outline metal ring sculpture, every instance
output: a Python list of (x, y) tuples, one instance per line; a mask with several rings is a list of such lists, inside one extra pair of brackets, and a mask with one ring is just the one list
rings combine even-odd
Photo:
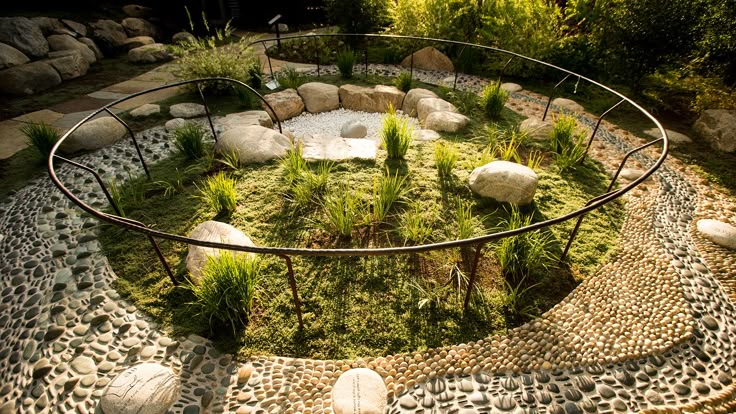
[[(124, 125), (130, 135), (140, 161), (146, 174), (150, 176), (133, 131), (125, 122), (110, 110), (112, 106), (147, 93), (188, 84), (195, 84), (205, 108), (212, 134), (217, 139), (209, 108), (201, 88), (201, 83), (214, 81), (229, 82), (248, 89), (257, 96), (273, 113), (281, 133), (281, 123), (270, 104), (256, 91), (242, 82), (226, 78), (207, 78), (183, 81), (165, 85), (136, 93), (109, 103), (81, 120), (62, 136), (52, 149), (48, 161), (48, 171), (53, 182), (65, 196), (90, 215), (106, 222), (138, 232), (147, 236), (173, 283), (178, 284), (155, 239), (165, 239), (197, 246), (279, 256), (285, 261), (299, 325), (303, 327), (301, 306), (290, 256), (377, 256), (416, 253), (452, 248), (475, 246), (475, 252), (464, 304), (467, 309), (482, 249), (487, 243), (552, 226), (576, 218), (576, 223), (562, 255), (561, 260), (566, 256), (586, 213), (594, 210), (620, 197), (647, 179), (662, 165), (667, 155), (669, 144), (667, 134), (658, 120), (635, 102), (611, 88), (571, 71), (512, 52), (488, 46), (448, 40), (410, 36), (371, 34), (309, 34), (283, 37), (279, 40), (304, 38), (317, 39), (321, 37), (374, 38), (407, 40), (463, 46), (461, 54), (468, 46), (509, 56), (498, 77), (499, 83), (505, 70), (514, 59), (519, 59), (561, 72), (565, 76), (555, 86), (548, 98), (544, 114), (546, 116), (555, 90), (571, 76), (602, 89), (620, 98), (618, 102), (600, 115), (587, 144), (586, 155), (604, 117), (623, 103), (629, 103), (653, 122), (659, 130), (662, 137), (631, 150), (625, 154), (605, 193), (593, 198), (582, 208), (558, 217), (535, 223), (525, 227), (465, 239), (402, 247), (339, 249), (334, 248), (326, 249), (257, 246), (253, 247), (202, 241), (153, 229), (140, 222), (122, 217), (100, 176), (94, 169), (58, 155), (59, 146), (84, 123), (101, 113), (106, 112)], [(117, 215), (100, 211), (87, 204), (65, 187), (56, 174), (56, 161), (65, 162), (92, 174), (115, 211)], [(630, 156), (646, 148), (661, 143), (663, 149), (654, 164), (639, 177), (627, 185), (612, 191), (619, 174)], [(266, 42), (277, 42), (277, 38), (257, 40), (250, 45), (260, 43), (266, 48)], [(271, 60), (266, 49), (270, 72), (273, 78)], [(319, 75), (320, 63), (317, 55), (317, 70)], [(410, 72), (413, 76), (413, 53)], [(458, 74), (456, 70), (455, 75), (455, 88)], [(365, 62), (367, 72), (367, 50)]]

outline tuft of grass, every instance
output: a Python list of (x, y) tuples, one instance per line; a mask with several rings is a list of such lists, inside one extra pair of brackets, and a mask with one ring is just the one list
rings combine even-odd
[(575, 166), (583, 158), (585, 151), (585, 146), (584, 142), (585, 138), (583, 131), (579, 129), (577, 121), (573, 116), (563, 115), (558, 118), (554, 124), (549, 143), (551, 149), (555, 154), (555, 164), (563, 171)]
[(474, 235), (474, 227), (472, 209), (472, 204), (471, 202), (458, 199), (455, 203), (455, 208), (456, 232), (456, 239), (461, 240), (469, 238)]
[(234, 148), (230, 148), (230, 149), (220, 154), (220, 158), (215, 161), (221, 164), (227, 168), (236, 171), (240, 169), (242, 165), (238, 152)]
[(246, 254), (239, 254), (228, 251), (223, 251), (217, 256), (210, 256), (203, 268), (201, 277), (198, 283), (189, 283), (187, 288), (194, 295), (194, 300), (189, 304), (194, 310), (196, 316), (206, 318), (210, 323), (210, 330), (213, 331), (214, 322), (225, 324), (232, 329), (233, 337), (238, 337), (238, 331), (248, 325), (257, 289), (260, 269), (260, 265), (258, 260)]
[(53, 127), (43, 122), (29, 122), (20, 128), (21, 133), (27, 137), (27, 141), (30, 146), (32, 146), (43, 159), (47, 159), (55, 143), (59, 140), (60, 136), (59, 132)]
[(450, 178), (458, 159), (458, 151), (451, 143), (437, 142), (434, 146), (434, 158), (436, 167), (440, 178)]
[(287, 197), (298, 209), (304, 209), (318, 203), (326, 192), (328, 182), (333, 166), (332, 162), (321, 162), (317, 165), (316, 172), (308, 168), (303, 170), (298, 180), (294, 181), (288, 190)]
[(526, 163), (527, 167), (533, 170), (536, 170), (540, 168), (544, 159), (544, 155), (542, 152), (535, 150), (531, 150), (527, 156), (527, 161)]
[(412, 77), (410, 72), (401, 72), (394, 80), (394, 84), (397, 88), (405, 93), (412, 89), (413, 83)]
[(248, 67), (249, 81), (249, 85), (256, 90), (261, 88), (262, 86), (264, 75), (263, 66), (259, 59), (253, 62)]
[(409, 120), (405, 117), (397, 115), (393, 106), (389, 105), (387, 113), (384, 117), (381, 131), (380, 133), (383, 145), (387, 152), (389, 159), (403, 159), (408, 151), (412, 138), (413, 128), (409, 125)]
[(433, 231), (432, 226), (432, 218), (421, 203), (417, 202), (413, 202), (402, 214), (398, 230), (399, 234), (403, 239), (405, 244), (409, 243), (417, 245), (425, 242), (429, 240)]
[(362, 197), (362, 193), (349, 188), (341, 187), (334, 193), (326, 195), (322, 203), (324, 213), (326, 218), (325, 225), (330, 231), (339, 236), (347, 239), (351, 238), (354, 227), (362, 220), (362, 216), (364, 209), (364, 202)]
[(287, 89), (296, 89), (300, 86), (307, 82), (307, 77), (298, 71), (295, 67), (287, 65), (278, 72), (276, 76), (278, 81), (281, 86)]
[(477, 94), (470, 91), (441, 89), (441, 91), (447, 100), (455, 106), (460, 113), (470, 116), (476, 112), (479, 104), (479, 99)]
[(508, 98), (508, 94), (501, 86), (499, 82), (494, 82), (488, 84), (484, 89), (481, 95), (479, 102), (480, 105), (485, 114), (490, 118), (497, 118), (501, 113)]
[(407, 191), (406, 184), (405, 185), (407, 176), (399, 176), (398, 170), (393, 176), (387, 169), (385, 174), (378, 178), (374, 178), (373, 189), (373, 198), (372, 202), (373, 206), (372, 217), (373, 221), (379, 223), (384, 222), (394, 204), (403, 200)]
[[(533, 270), (541, 268), (546, 269), (551, 265), (553, 258), (550, 252), (552, 240), (548, 234), (540, 231), (534, 231), (502, 239), (496, 248), (496, 254), (504, 279), (514, 286), (518, 286), (525, 278), (530, 277)], [(532, 215), (523, 215), (518, 207), (512, 205), (508, 211), (508, 217), (502, 220), (501, 224), (504, 231), (517, 229), (530, 225), (532, 221)]]
[(233, 212), (236, 208), (237, 204), (237, 199), (236, 180), (224, 172), (220, 172), (215, 175), (207, 179), (203, 184), (202, 188), (198, 188), (200, 193), (199, 198), (209, 205), (209, 207), (218, 214)]
[(530, 318), (534, 316), (535, 311), (535, 307), (527, 303), (527, 296), (531, 290), (539, 285), (539, 282), (529, 286), (525, 286), (526, 274), (518, 283), (513, 284), (504, 278), (504, 288), (501, 292), (501, 300), (502, 310), (507, 320), (515, 324), (519, 324), (523, 322), (523, 318)]
[(336, 64), (338, 68), (342, 78), (348, 79), (352, 78), (353, 71), (353, 67), (355, 63), (356, 57), (354, 53), (351, 49), (348, 48), (344, 50), (337, 53), (336, 60)]
[(201, 124), (194, 122), (188, 122), (173, 131), (174, 143), (177, 150), (188, 160), (195, 160), (203, 156), (206, 151), (204, 140), (205, 129)]

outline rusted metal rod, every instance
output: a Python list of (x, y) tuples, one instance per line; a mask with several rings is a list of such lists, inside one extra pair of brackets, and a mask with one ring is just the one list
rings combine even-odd
[(215, 143), (218, 140), (212, 120), (208, 105), (203, 92), (201, 88), (201, 86), (200, 82), (197, 82), (196, 84), (199, 94), (204, 106), (206, 115), (208, 119), (208, 120)]
[(300, 331), (304, 328), (302, 316), (301, 303), (298, 293), (291, 258), (287, 255), (283, 255), (277, 255), (284, 259), (287, 265), (287, 269), (288, 279), (294, 302)]
[(114, 113), (108, 108), (103, 109), (110, 115), (121, 123), (127, 130), (131, 136), (133, 143), (138, 155), (140, 161), (147, 176), (150, 180), (151, 177), (148, 169), (144, 159), (143, 158), (142, 154), (135, 135), (129, 125), (118, 116)]
[(579, 162), (581, 165), (584, 160), (592, 144), (594, 138), (598, 130), (603, 119), (613, 110), (620, 105), (626, 101), (622, 98), (620, 101), (607, 110), (599, 117), (588, 142), (584, 153)]
[(477, 273), (477, 270), (481, 254), (481, 251), (485, 244), (486, 243), (481, 243), (477, 245), (474, 256), (473, 263), (471, 268), (471, 272), (465, 297), (463, 308), (463, 315), (465, 315), (467, 311), (472, 293)]

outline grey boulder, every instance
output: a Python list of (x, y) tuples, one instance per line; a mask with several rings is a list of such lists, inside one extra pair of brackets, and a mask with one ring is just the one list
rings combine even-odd
[(85, 44), (81, 42), (69, 35), (61, 34), (63, 35), (52, 35), (47, 38), (51, 51), (78, 50), (85, 60), (90, 64), (96, 63), (97, 59), (95, 53)]
[(14, 47), (7, 45), (3, 43), (0, 43), (0, 70), (24, 64), (30, 61), (28, 57)]
[(11, 67), (0, 72), (0, 94), (15, 95), (20, 96), (33, 94), (60, 84), (62, 79), (58, 72), (48, 63), (39, 61)]
[(5, 43), (17, 49), (28, 56), (38, 58), (43, 57), (49, 52), (49, 46), (40, 28), (29, 19), (24, 17), (0, 17), (0, 42)]
[(171, 56), (164, 44), (157, 43), (142, 46), (129, 50), (128, 55), (130, 61), (134, 63), (155, 63), (171, 60)]
[(49, 53), (49, 58), (47, 62), (58, 71), (63, 81), (83, 76), (87, 73), (89, 66), (88, 62), (79, 50), (70, 49), (72, 50), (65, 50)]
[(61, 151), (68, 154), (83, 150), (93, 150), (105, 147), (113, 144), (125, 137), (127, 130), (121, 123), (112, 117), (107, 116), (89, 121), (82, 125), (69, 136), (60, 146)]

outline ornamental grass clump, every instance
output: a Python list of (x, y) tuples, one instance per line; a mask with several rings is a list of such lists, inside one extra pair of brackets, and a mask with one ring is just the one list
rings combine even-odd
[[(527, 280), (527, 282), (532, 280), (532, 272), (537, 269), (547, 269), (550, 265), (553, 258), (550, 252), (550, 248), (552, 241), (548, 234), (537, 230), (502, 239), (496, 248), (495, 252), (504, 278), (510, 286), (519, 286), (522, 281)], [(508, 217), (501, 222), (503, 232), (529, 226), (532, 222), (532, 215), (522, 215), (518, 207), (512, 205)]]
[(412, 77), (410, 72), (401, 72), (394, 80), (394, 84), (397, 88), (405, 93), (412, 89), (413, 83)]
[(217, 256), (210, 256), (201, 271), (201, 277), (197, 283), (190, 283), (188, 288), (196, 298), (190, 304), (195, 311), (195, 315), (208, 319), (212, 330), (214, 321), (230, 326), (234, 337), (237, 337), (237, 332), (248, 324), (256, 295), (260, 266), (259, 261), (246, 254), (223, 251)]
[(451, 143), (436, 142), (434, 146), (434, 158), (439, 177), (445, 179), (450, 177), (458, 159), (458, 154), (457, 150)]
[(59, 132), (53, 127), (43, 122), (38, 123), (34, 122), (29, 122), (20, 128), (21, 133), (27, 137), (27, 141), (29, 145), (36, 149), (39, 155), (44, 159), (48, 158), (51, 151), (55, 143), (59, 140), (60, 136)]
[(203, 184), (202, 188), (199, 188), (200, 193), (199, 198), (203, 200), (208, 206), (218, 214), (227, 213), (231, 213), (236, 209), (237, 201), (236, 180), (224, 172), (220, 172), (215, 175), (207, 179)]
[(350, 239), (354, 228), (358, 224), (363, 220), (364, 204), (362, 193), (346, 187), (342, 187), (335, 192), (327, 195), (322, 202), (325, 218), (324, 226), (339, 237)]
[(301, 147), (297, 146), (291, 148), (281, 160), (282, 172), (283, 178), (287, 186), (287, 190), (285, 194), (286, 199), (295, 205), (298, 209), (302, 209), (311, 206), (315, 203), (318, 203), (327, 190), (327, 186), (334, 164), (326, 161), (319, 162), (314, 170), (309, 167), (306, 161), (303, 157)]
[(352, 78), (353, 71), (353, 67), (356, 59), (354, 52), (349, 48), (339, 52), (336, 57), (336, 64), (340, 72), (342, 78), (347, 79)]
[(497, 118), (501, 113), (508, 98), (508, 94), (501, 86), (499, 82), (490, 83), (484, 88), (479, 101), (481, 107), (485, 114), (490, 118)]
[(398, 233), (403, 239), (405, 244), (412, 244), (416, 245), (421, 244), (430, 239), (433, 230), (432, 225), (433, 218), (426, 210), (422, 203), (414, 202), (403, 212), (398, 229)]
[(174, 141), (175, 148), (188, 160), (195, 160), (203, 156), (207, 150), (204, 141), (205, 130), (201, 124), (194, 122), (188, 122), (173, 131)]
[(579, 129), (577, 121), (574, 117), (567, 115), (561, 115), (553, 125), (553, 130), (550, 136), (550, 148), (555, 154), (555, 164), (563, 171), (574, 166), (582, 160), (585, 154), (584, 136), (583, 132)]
[(380, 134), (383, 146), (388, 153), (388, 159), (403, 159), (408, 151), (412, 139), (413, 129), (406, 117), (397, 115), (392, 105), (390, 105), (383, 120), (382, 128)]
[(295, 67), (291, 66), (285, 66), (275, 75), (280, 85), (284, 88), (289, 89), (296, 89), (300, 86), (307, 82), (307, 77), (298, 71)]
[(406, 186), (406, 176), (399, 176), (398, 171), (392, 176), (387, 169), (386, 173), (379, 178), (374, 178), (373, 188), (372, 213), (373, 222), (380, 223), (385, 220), (395, 203), (402, 202), (407, 191)]

